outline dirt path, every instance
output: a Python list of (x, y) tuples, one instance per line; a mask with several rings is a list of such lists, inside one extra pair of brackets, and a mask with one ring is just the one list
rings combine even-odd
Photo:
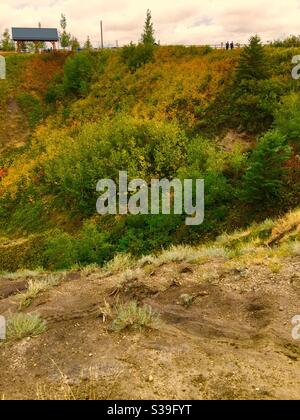
[[(134, 399), (300, 399), (300, 342), (293, 341), (291, 335), (291, 319), (300, 312), (299, 302), (300, 286), (300, 258), (285, 260), (282, 271), (275, 273), (265, 266), (252, 266), (242, 271), (226, 268), (221, 260), (198, 266), (179, 264), (166, 265), (124, 283), (121, 276), (104, 277), (99, 273), (71, 277), (60, 286), (39, 297), (27, 311), (37, 312), (48, 321), (49, 329), (43, 336), (0, 346), (0, 361), (2, 368), (0, 380), (0, 394), (7, 398), (62, 398), (70, 395), (70, 390), (79, 390), (78, 398)], [(115, 334), (108, 331), (101, 315), (104, 302), (113, 303), (117, 300), (124, 302), (132, 300), (151, 305), (161, 316), (161, 321), (158, 329), (144, 332)], [(15, 296), (0, 300), (0, 314), (16, 310)], [(182, 295), (194, 297), (190, 307), (182, 306)]]
[(1, 112), (2, 114), (0, 120), (0, 151), (8, 148), (15, 147), (20, 147), (24, 145), (30, 133), (27, 121), (25, 117), (22, 113), (18, 105), (17, 100), (13, 97), (9, 97), (6, 104), (2, 104)]

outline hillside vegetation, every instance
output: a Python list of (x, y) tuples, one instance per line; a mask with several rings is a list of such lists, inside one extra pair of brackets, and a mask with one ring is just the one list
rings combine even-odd
[[(200, 48), (131, 46), (118, 50), (95, 52), (85, 51), (68, 57), (61, 71), (65, 56), (22, 57), (15, 55), (8, 56), (8, 82), (0, 87), (5, 111), (0, 118), (0, 127), (5, 123), (12, 80), (18, 84), (18, 105), (23, 123), (18, 125), (14, 139), (24, 143), (24, 133), (29, 133), (28, 140), (22, 148), (3, 152), (1, 157), (2, 175), (0, 183), (1, 271), (14, 271), (20, 268), (66, 269), (75, 265), (104, 264), (119, 253), (131, 253), (134, 257), (156, 252), (171, 245), (186, 244), (194, 245), (257, 222), (283, 214), (299, 205), (300, 185), (299, 141), (300, 135), (300, 101), (298, 82), (291, 78), (291, 60), (300, 50), (296, 48), (262, 47), (254, 37), (249, 48), (232, 52), (211, 50), (208, 46)], [(95, 208), (97, 198), (96, 185), (101, 178), (118, 179), (119, 170), (127, 170), (130, 178), (142, 178), (148, 182), (153, 178), (204, 178), (206, 187), (206, 212), (204, 225), (196, 227), (185, 227), (183, 216), (97, 216)], [(13, 63), (20, 68), (28, 63), (26, 72), (31, 82), (24, 87), (12, 71)], [(36, 75), (41, 73), (36, 62), (45, 65), (44, 78), (35, 84)]]
[[(6, 399), (139, 399), (258, 399), (299, 399), (300, 382), (299, 373), (300, 352), (297, 341), (300, 281), (300, 99), (298, 82), (291, 77), (292, 57), (300, 54), (300, 49), (282, 43), (263, 48), (258, 37), (253, 37), (248, 48), (232, 51), (212, 50), (208, 47), (162, 47), (151, 44), (130, 45), (121, 49), (64, 54), (24, 55), (7, 55), (8, 79), (0, 82), (0, 313), (7, 321), (6, 339), (0, 341), (0, 399)], [(205, 220), (201, 226), (185, 226), (185, 215), (98, 215), (96, 211), (96, 184), (102, 177), (118, 181), (120, 170), (128, 171), (129, 178), (142, 178), (149, 183), (156, 178), (205, 179)]]

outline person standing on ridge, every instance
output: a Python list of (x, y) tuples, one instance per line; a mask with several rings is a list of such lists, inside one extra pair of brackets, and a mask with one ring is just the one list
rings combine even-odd
[(231, 51), (232, 50), (234, 49), (234, 44), (235, 43), (231, 42), (230, 47)]
[(230, 45), (228, 41), (226, 44), (226, 50), (229, 50)]

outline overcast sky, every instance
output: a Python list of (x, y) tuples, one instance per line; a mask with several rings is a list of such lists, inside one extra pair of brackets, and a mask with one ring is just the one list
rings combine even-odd
[(100, 19), (104, 20), (105, 44), (115, 44), (116, 40), (122, 45), (131, 41), (138, 41), (142, 30), (147, 8), (151, 9), (155, 26), (157, 39), (163, 44), (212, 44), (227, 41), (244, 42), (252, 35), (258, 33), (266, 41), (292, 34), (300, 34), (300, 0), (150, 0), (4, 0), (0, 0), (0, 31), (13, 26), (36, 27), (40, 21), (43, 27), (58, 27), (61, 12), (66, 14), (68, 22), (68, 30), (83, 42), (89, 34), (95, 46), (99, 45), (100, 31)]

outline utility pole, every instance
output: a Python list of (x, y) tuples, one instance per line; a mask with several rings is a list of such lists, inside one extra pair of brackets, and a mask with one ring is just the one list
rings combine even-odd
[(101, 37), (101, 49), (105, 48), (104, 47), (103, 34), (103, 23), (101, 19), (100, 23)]

